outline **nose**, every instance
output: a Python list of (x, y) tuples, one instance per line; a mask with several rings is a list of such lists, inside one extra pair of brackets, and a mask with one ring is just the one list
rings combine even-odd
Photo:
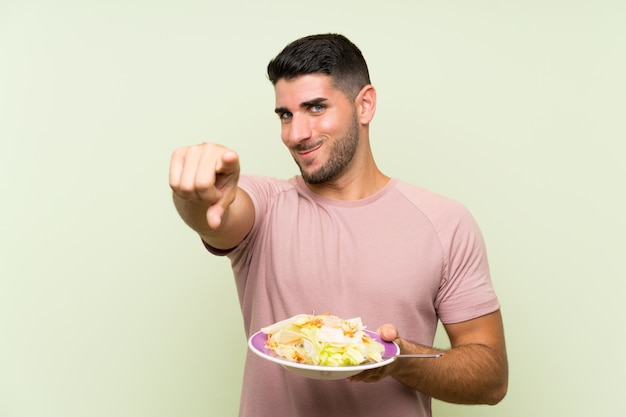
[(283, 132), (284, 138), (287, 142), (292, 144), (296, 144), (311, 138), (311, 127), (309, 122), (306, 117), (299, 115), (293, 115), (291, 121), (287, 124), (283, 126)]

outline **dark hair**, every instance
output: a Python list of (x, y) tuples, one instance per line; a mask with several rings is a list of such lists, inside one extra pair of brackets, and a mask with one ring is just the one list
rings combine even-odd
[(311, 74), (324, 74), (331, 77), (335, 86), (346, 94), (350, 99), (354, 99), (363, 87), (370, 83), (369, 73), (365, 59), (358, 47), (341, 34), (320, 34), (301, 38), (287, 45), (274, 59), (269, 62), (267, 70), (270, 81), (275, 85), (281, 79), (290, 80), (302, 75)]

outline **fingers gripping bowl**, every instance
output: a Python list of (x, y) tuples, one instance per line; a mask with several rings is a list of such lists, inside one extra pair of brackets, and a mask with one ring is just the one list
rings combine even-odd
[(359, 318), (344, 320), (332, 315), (310, 315), (300, 314), (262, 329), (250, 337), (248, 344), (252, 352), (269, 361), (279, 364), (287, 370), (308, 378), (328, 380), (347, 378), (368, 369), (372, 369), (387, 365), (394, 360), (393, 356), (399, 354), (399, 348), (395, 343), (382, 340), (380, 335), (365, 329)]

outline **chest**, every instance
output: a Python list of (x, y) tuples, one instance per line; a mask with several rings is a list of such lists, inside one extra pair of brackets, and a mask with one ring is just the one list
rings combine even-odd
[(364, 305), (372, 306), (380, 304), (382, 300), (392, 300), (397, 307), (409, 310), (430, 310), (441, 280), (442, 258), (440, 245), (428, 222), (408, 210), (394, 210), (392, 215), (383, 210), (368, 207), (337, 210), (310, 205), (294, 210), (282, 210), (276, 207), (263, 225), (257, 244), (256, 270), (266, 290), (281, 300), (298, 300), (301, 312), (332, 312), (346, 317), (365, 310)]

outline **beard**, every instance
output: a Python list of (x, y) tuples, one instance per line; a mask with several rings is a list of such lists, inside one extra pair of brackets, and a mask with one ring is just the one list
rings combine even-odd
[(343, 137), (337, 139), (330, 150), (330, 154), (328, 160), (323, 165), (313, 172), (308, 172), (303, 169), (302, 165), (298, 164), (302, 177), (307, 184), (320, 184), (332, 181), (341, 175), (352, 160), (356, 152), (359, 142), (360, 137), (358, 121), (354, 113), (351, 125), (346, 133)]

